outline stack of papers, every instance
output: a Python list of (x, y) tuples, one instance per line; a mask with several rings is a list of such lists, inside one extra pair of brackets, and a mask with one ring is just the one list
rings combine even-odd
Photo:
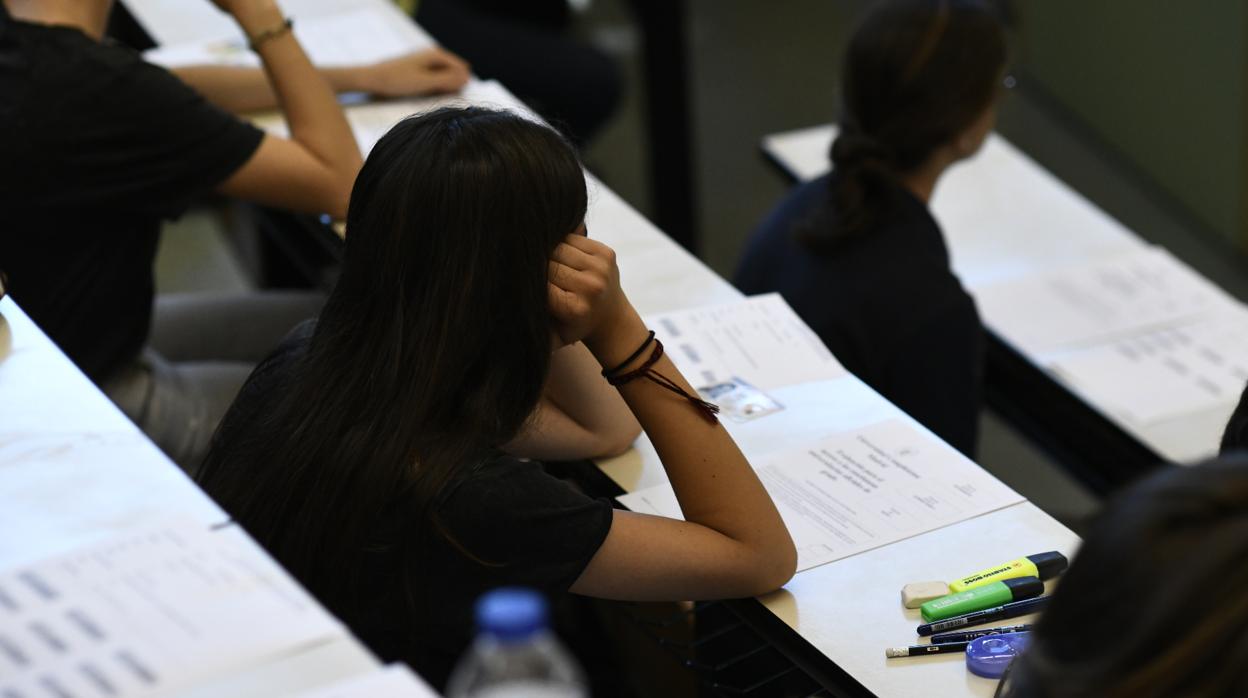
[(1248, 380), (1248, 311), (1232, 297), (1159, 247), (1147, 248), (975, 290), (977, 301), (987, 324), (1093, 405), (1150, 444), (1153, 426), (1199, 414), (1200, 437), (1201, 443), (1190, 443), (1182, 450), (1188, 459), (1216, 453), (1217, 439), (1209, 435), (1225, 424)]
[[(755, 466), (761, 481), (773, 499), (798, 549), (798, 572), (1023, 502), (1023, 498), (947, 445), (900, 420), (890, 420), (847, 431), (771, 458)], [(677, 518), (684, 518), (670, 483), (623, 495), (618, 500), (633, 511)]]
[(235, 526), (213, 532), (192, 521), (177, 518), (53, 558), (0, 573), (0, 696), (165, 696), (195, 684), (344, 637), (344, 628)]
[(1237, 301), (1161, 248), (1148, 247), (1091, 262), (975, 289), (976, 302), (986, 323), (1021, 351), (1034, 358), (1069, 349), (1091, 346), (1148, 331), (1168, 328), (1238, 308)]
[[(424, 32), (410, 32), (413, 26), (405, 26), (374, 10), (360, 9), (327, 16), (296, 19), (293, 30), (312, 63), (319, 66), (347, 66), (372, 64), (436, 45)], [(146, 51), (143, 57), (149, 62), (169, 68), (205, 65), (259, 67), (261, 63), (257, 55), (249, 49), (244, 38), (237, 31), (217, 37), (188, 44), (163, 45)]]
[(392, 664), (360, 676), (354, 677), (320, 688), (288, 697), (290, 698), (437, 698), (437, 693), (422, 679), (405, 666), (400, 664)]

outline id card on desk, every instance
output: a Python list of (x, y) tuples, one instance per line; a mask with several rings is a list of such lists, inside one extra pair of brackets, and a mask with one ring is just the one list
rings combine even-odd
[(782, 410), (783, 406), (765, 393), (736, 376), (727, 381), (697, 388), (697, 392), (706, 400), (720, 406), (720, 415), (738, 423), (744, 423)]

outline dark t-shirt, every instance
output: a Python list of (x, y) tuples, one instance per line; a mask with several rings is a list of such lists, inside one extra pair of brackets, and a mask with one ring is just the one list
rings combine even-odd
[(1238, 451), (1248, 451), (1248, 387), (1246, 387), (1238, 403), (1225, 428), (1220, 445), (1220, 454), (1224, 455)]
[(144, 63), (138, 54), (116, 44), (96, 42), (74, 28), (17, 22), (0, 10), (0, 210), (5, 218), (0, 228), (0, 265), (10, 277), (12, 297), (83, 370), (97, 382), (137, 354), (148, 333), (153, 299), (153, 265), (161, 219), (177, 217), (195, 197), (211, 190), (246, 162), (260, 144), (263, 132), (212, 106), (166, 70)]
[[(436, 504), (438, 518), (455, 545), (436, 535), (409, 552), (416, 559), (400, 559), (398, 540), (406, 534), (411, 509), (400, 499), (387, 503), (382, 523), (366, 546), (367, 558), (359, 589), (351, 596), (361, 600), (356, 606), (331, 608), (363, 640), (386, 661), (404, 660), (435, 685), (441, 685), (473, 636), (472, 608), (477, 598), (487, 590), (503, 585), (524, 585), (557, 596), (567, 592), (606, 538), (613, 518), (610, 500), (591, 498), (547, 473), (540, 464), (496, 453), (456, 479)], [(307, 350), (315, 324), (311, 320), (299, 326), (250, 376), (214, 438), (220, 444), (250, 437), (262, 415), (291, 384), (294, 365)], [(402, 571), (405, 564), (422, 572), (416, 609), (410, 609)], [(475, 561), (460, 551), (471, 551)]]
[(940, 229), (922, 202), (900, 187), (892, 190), (886, 212), (873, 228), (824, 255), (813, 253), (797, 240), (798, 229), (827, 219), (830, 174), (797, 187), (774, 209), (753, 234), (733, 282), (746, 294), (778, 291), (819, 336), (846, 368), (965, 454), (974, 456), (982, 379), (983, 333), (975, 305), (951, 270), (947, 251)]

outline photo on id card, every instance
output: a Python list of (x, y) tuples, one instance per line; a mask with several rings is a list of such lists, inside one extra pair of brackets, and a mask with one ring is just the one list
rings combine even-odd
[(782, 410), (783, 406), (766, 394), (738, 377), (734, 377), (727, 381), (697, 388), (697, 392), (706, 400), (720, 406), (720, 415), (738, 423), (744, 423)]

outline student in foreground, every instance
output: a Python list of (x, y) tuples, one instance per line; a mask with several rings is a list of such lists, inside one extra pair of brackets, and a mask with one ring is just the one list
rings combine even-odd
[(1079, 552), (1033, 631), (1030, 648), (1014, 662), (997, 695), (1009, 698), (1215, 698), (1244, 695), (1248, 680), (1248, 489), (1248, 456), (1237, 454), (1189, 467), (1169, 467), (1116, 496), (1095, 520)]
[(927, 207), (938, 181), (951, 165), (976, 153), (992, 129), (1007, 58), (1004, 31), (997, 18), (981, 3), (968, 0), (889, 0), (873, 8), (853, 35), (843, 63), (840, 130), (831, 150), (832, 173), (795, 188), (766, 218), (752, 236), (733, 282), (746, 294), (779, 291), (847, 368), (962, 452), (974, 455), (981, 388), (983, 339), (976, 307), (950, 268), (949, 255), (940, 228)]
[[(256, 370), (217, 432), (200, 478), (201, 486), (384, 658), (404, 660), (439, 684), (470, 639), (472, 602), (484, 591), (506, 583), (618, 600), (679, 600), (750, 596), (784, 585), (795, 571), (796, 551), (777, 510), (731, 438), (671, 363), (622, 292), (613, 251), (586, 235), (586, 180), (571, 147), (554, 131), (511, 114), (477, 109), (445, 109), (399, 123), (370, 153), (351, 196), (341, 277), (314, 329), (296, 334)], [(688, 521), (621, 512), (549, 476), (535, 459), (622, 451), (635, 437), (639, 421), (662, 459)]]
[[(288, 139), (266, 134), (220, 109), (167, 71), (144, 62), (139, 55), (102, 37), (113, 0), (3, 0), (0, 11), (0, 204), (6, 220), (0, 231), (0, 256), (9, 275), (13, 297), (76, 364), (172, 458), (190, 470), (200, 462), (216, 424), (252, 368), (295, 323), (316, 313), (321, 295), (282, 293), (155, 298), (153, 272), (161, 221), (178, 217), (196, 197), (214, 192), (296, 211), (344, 217), (352, 183), (361, 164), (360, 152), (326, 77), (311, 65), (274, 0), (217, 0), (217, 5), (235, 18), (265, 65), (261, 91), (281, 105), (292, 136)], [(209, 83), (218, 70), (197, 75)]]

